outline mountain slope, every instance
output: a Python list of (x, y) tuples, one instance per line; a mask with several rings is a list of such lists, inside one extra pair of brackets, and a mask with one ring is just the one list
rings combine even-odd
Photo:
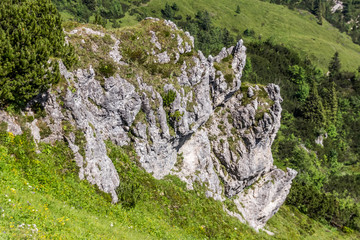
[[(121, 204), (112, 205), (107, 195), (100, 192), (87, 182), (78, 179), (76, 166), (70, 149), (63, 143), (59, 142), (54, 146), (47, 144), (39, 145), (40, 153), (35, 153), (35, 144), (27, 133), (15, 136), (0, 129), (0, 239), (34, 238), (39, 239), (43, 238), (83, 239), (167, 239), (203, 239), (212, 234), (218, 238), (247, 239), (328, 239), (332, 237), (346, 239), (356, 239), (357, 235), (348, 235), (337, 232), (335, 228), (330, 228), (318, 223), (295, 210), (285, 207), (270, 220), (268, 229), (276, 233), (275, 237), (271, 237), (262, 232), (256, 233), (248, 227), (237, 220), (226, 215), (215, 201), (198, 195), (201, 191), (186, 191), (184, 185), (177, 179), (156, 180), (129, 162), (123, 150), (112, 147), (112, 157), (117, 157), (124, 168), (132, 169), (133, 174), (131, 180), (146, 184), (147, 188), (142, 189), (144, 197), (132, 208), (125, 208)], [(215, 220), (224, 235), (211, 231)], [(191, 207), (189, 212), (184, 208), (178, 208), (181, 201)], [(214, 219), (202, 218), (210, 212), (213, 212)], [(203, 211), (203, 215), (194, 215), (194, 209)], [(23, 125), (27, 120), (19, 116), (23, 121)], [(289, 227), (289, 222), (295, 223)], [(175, 211), (171, 215), (168, 211)], [(66, 170), (63, 169), (66, 162)]]
[[(59, 59), (52, 59), (62, 74), (61, 82), (33, 99), (26, 108), (16, 112), (13, 104), (5, 104), (6, 110), (0, 110), (0, 170), (1, 192), (1, 229), (4, 238), (18, 237), (72, 238), (79, 235), (89, 238), (119, 238), (244, 239), (271, 238), (260, 230), (269, 230), (275, 233), (275, 238), (358, 238), (359, 225), (359, 208), (345, 194), (329, 193), (322, 188), (322, 184), (330, 184), (329, 175), (341, 173), (344, 165), (338, 161), (346, 159), (345, 164), (356, 164), (356, 154), (350, 160), (343, 152), (352, 153), (343, 134), (342, 117), (347, 118), (350, 104), (360, 106), (360, 98), (355, 94), (359, 89), (360, 78), (357, 73), (342, 73), (339, 69), (340, 64), (335, 57), (329, 77), (323, 75), (305, 61), (300, 60), (296, 53), (269, 41), (247, 45), (251, 58), (246, 59), (244, 43), (240, 40), (235, 47), (225, 48), (215, 57), (206, 57), (199, 51), (194, 51), (193, 37), (179, 30), (172, 22), (150, 19), (135, 26), (108, 32), (99, 26), (65, 23), (66, 41), (75, 47), (79, 60), (76, 66), (66, 68)], [(279, 215), (264, 228), (265, 224), (285, 200), (296, 171), (273, 166), (271, 146), (279, 128), (280, 134), (273, 147), (276, 159), (280, 166), (291, 166), (299, 171), (299, 177), (295, 179), (288, 202), (296, 207), (283, 207)], [(279, 87), (273, 81), (281, 81), (286, 98), (283, 105)], [(337, 228), (322, 225), (302, 215), (299, 211)], [(237, 220), (246, 222), (261, 233), (257, 234)], [(350, 100), (337, 98), (345, 89)], [(286, 109), (282, 126), (280, 122), (282, 107)], [(332, 143), (344, 140), (341, 149)], [(353, 117), (346, 127), (350, 127), (357, 119)], [(327, 139), (317, 139), (325, 136), (324, 131), (330, 132)]]
[[(197, 11), (207, 10), (211, 15), (216, 26), (228, 28), (234, 35), (241, 34), (247, 29), (253, 29), (255, 32), (255, 37), (245, 37), (245, 43), (249, 41), (256, 41), (259, 35), (264, 40), (270, 37), (274, 42), (283, 44), (288, 47), (298, 50), (303, 56), (308, 55), (312, 62), (326, 72), (331, 58), (338, 50), (344, 70), (349, 70), (353, 71), (359, 67), (360, 63), (360, 46), (352, 42), (351, 38), (331, 25), (325, 20), (322, 26), (318, 24), (316, 17), (308, 12), (301, 10), (291, 10), (284, 6), (281, 6), (257, 0), (248, 1), (244, 0), (235, 1), (227, 0), (218, 1), (214, 0), (202, 0), (196, 1), (184, 0), (180, 0), (175, 2), (179, 7), (179, 12), (185, 19), (187, 15), (194, 16)], [(165, 4), (162, 0), (151, 0), (146, 6), (142, 8), (146, 15), (152, 15), (161, 16), (159, 9), (163, 9)], [(241, 10), (240, 14), (234, 13), (238, 4)], [(135, 18), (137, 15), (131, 16), (127, 15), (126, 18)]]

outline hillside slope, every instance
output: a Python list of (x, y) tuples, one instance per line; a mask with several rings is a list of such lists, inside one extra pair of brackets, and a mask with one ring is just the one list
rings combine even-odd
[[(52, 72), (61, 79), (39, 95), (31, 89), (21, 92), (34, 94), (35, 99), (21, 102), (21, 98), (0, 103), (0, 238), (77, 238), (138, 239), (320, 239), (339, 238), (358, 239), (360, 227), (360, 207), (356, 179), (348, 180), (346, 188), (351, 192), (342, 192), (344, 187), (341, 177), (345, 168), (358, 166), (359, 155), (356, 132), (360, 122), (360, 77), (358, 73), (344, 73), (340, 71), (340, 61), (334, 55), (328, 76), (324, 75), (308, 62), (299, 58), (297, 52), (269, 41), (258, 42), (255, 35), (248, 38), (247, 53), (242, 40), (232, 47), (226, 30), (205, 26), (206, 34), (205, 41), (215, 39), (216, 47), (209, 50), (196, 51), (193, 36), (179, 29), (173, 22), (150, 18), (133, 26), (109, 31), (99, 26), (72, 22), (55, 25), (61, 34), (65, 30), (66, 38), (59, 37), (64, 47), (74, 50), (72, 65), (58, 58), (44, 57), (42, 61), (51, 63), (56, 67), (37, 79), (47, 79)], [(195, 17), (196, 24), (209, 24), (209, 16)], [(0, 84), (11, 86), (14, 78), (0, 78)], [(18, 56), (22, 67), (32, 73), (23, 57)], [(20, 41), (12, 41), (14, 46), (29, 36), (20, 34)], [(5, 38), (14, 36), (8, 28)], [(27, 24), (23, 29), (31, 29), (35, 24)], [(195, 33), (195, 41), (205, 35)], [(35, 51), (31, 56), (40, 56), (42, 51)], [(1, 57), (8, 58), (7, 51), (3, 51)], [(286, 199), (289, 206), (280, 207)], [(28, 0), (35, 7), (39, 2)], [(11, 73), (22, 70), (18, 66)], [(0, 44), (7, 49), (11, 44)]]
[[(63, 143), (59, 142), (54, 146), (47, 144), (42, 144), (38, 146), (40, 153), (35, 153), (35, 144), (28, 133), (16, 136), (4, 131), (3, 123), (0, 128), (0, 239), (117, 239), (204, 239), (211, 236), (220, 238), (247, 239), (357, 239), (358, 235), (340, 233), (334, 228), (322, 225), (300, 213), (295, 209), (284, 207), (269, 221), (268, 229), (276, 233), (275, 237), (270, 237), (265, 232), (256, 233), (247, 226), (240, 223), (237, 219), (227, 216), (216, 202), (199, 195), (201, 191), (186, 191), (184, 184), (177, 179), (156, 180), (149, 174), (145, 173), (130, 162), (123, 150), (112, 148), (112, 157), (117, 158), (123, 169), (133, 173), (129, 180), (144, 184), (148, 187), (142, 189), (143, 196), (132, 209), (125, 207), (121, 204), (114, 205), (110, 203), (109, 196), (100, 192), (86, 181), (80, 181), (77, 175), (77, 169), (70, 149)], [(202, 215), (194, 214), (194, 209), (203, 211)], [(215, 221), (220, 231), (213, 231)], [(23, 121), (21, 125), (26, 123), (26, 117), (20, 117)], [(180, 203), (185, 204), (185, 208), (179, 208)]]
[[(325, 20), (322, 26), (318, 24), (316, 17), (308, 12), (301, 10), (291, 10), (284, 6), (277, 5), (257, 0), (248, 1), (244, 0), (235, 1), (227, 0), (218, 1), (214, 0), (201, 0), (197, 1), (183, 0), (175, 1), (179, 7), (179, 12), (185, 19), (187, 15), (194, 16), (197, 11), (207, 10), (212, 17), (213, 21), (216, 26), (228, 28), (234, 35), (241, 34), (247, 29), (253, 29), (255, 32), (255, 37), (244, 38), (246, 44), (249, 41), (257, 41), (259, 34), (263, 40), (270, 38), (276, 43), (283, 44), (288, 47), (298, 50), (303, 56), (308, 55), (312, 62), (326, 72), (331, 58), (337, 50), (339, 52), (341, 61), (343, 65), (343, 69), (353, 71), (359, 67), (360, 63), (360, 46), (352, 42), (351, 38), (331, 25)], [(142, 8), (146, 15), (152, 15), (161, 16), (160, 9), (164, 8), (165, 3), (160, 0), (152, 0)], [(135, 19), (137, 15), (126, 15), (123, 26), (132, 22), (128, 19)], [(238, 4), (241, 10), (240, 14), (234, 13)]]
[[(295, 172), (290, 169), (284, 172), (273, 166), (270, 147), (278, 129), (281, 111), (279, 89), (273, 84), (266, 86), (244, 83), (239, 87), (245, 54), (241, 41), (236, 47), (223, 51), (213, 59), (206, 60), (201, 53), (192, 52), (191, 36), (179, 30), (170, 22), (147, 20), (136, 26), (111, 32), (96, 26), (86, 26), (76, 23), (67, 26), (67, 40), (73, 44), (80, 57), (79, 69), (69, 72), (60, 64), (63, 80), (46, 94), (40, 96), (31, 104), (40, 108), (27, 109), (25, 115), (21, 114), (0, 112), (1, 125), (0, 144), (2, 195), (2, 231), (5, 236), (24, 236), (73, 238), (81, 233), (88, 237), (106, 236), (113, 239), (115, 235), (126, 239), (151, 238), (174, 239), (201, 239), (206, 238), (245, 239), (272, 238), (261, 231), (267, 221), (279, 208), (287, 194)], [(308, 237), (313, 238), (333, 236), (353, 237), (321, 225), (299, 213), (296, 209), (285, 207), (280, 213), (266, 228), (276, 233), (275, 238), (283, 239)], [(246, 220), (254, 229), (261, 229), (258, 234), (237, 219)], [(185, 183), (174, 176), (163, 177), (169, 173), (179, 176)], [(209, 86), (209, 75), (214, 75), (213, 82)], [(137, 92), (142, 93), (142, 98), (137, 97)], [(164, 155), (164, 148), (171, 153)], [(292, 219), (291, 231), (288, 219)], [(157, 181), (153, 176), (164, 179)], [(262, 198), (254, 198), (258, 193)], [(117, 39), (122, 39), (122, 45)]]

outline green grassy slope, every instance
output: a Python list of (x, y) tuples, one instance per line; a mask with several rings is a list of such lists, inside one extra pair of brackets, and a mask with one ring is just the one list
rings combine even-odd
[[(215, 237), (237, 239), (271, 238), (263, 233), (257, 235), (250, 229), (235, 219), (228, 216), (222, 211), (221, 204), (210, 199), (206, 199), (201, 192), (190, 192), (184, 191), (184, 185), (177, 180), (172, 178), (160, 181), (153, 179), (150, 175), (139, 169), (133, 164), (122, 150), (110, 145), (108, 151), (116, 166), (124, 184), (141, 183), (146, 187), (142, 188), (142, 199), (132, 208), (125, 208), (123, 204), (112, 205), (108, 195), (101, 193), (94, 187), (78, 179), (76, 167), (70, 149), (63, 143), (57, 143), (54, 147), (43, 143), (39, 147), (40, 153), (35, 152), (36, 147), (27, 133), (17, 137), (5, 132), (0, 132), (0, 239), (34, 238), (55, 239), (163, 239), (203, 239), (211, 236)], [(289, 215), (283, 214), (275, 218), (270, 225), (271, 229), (281, 232), (279, 238), (287, 238), (291, 236), (305, 236), (309, 233), (298, 234), (301, 229), (283, 229)], [(314, 231), (330, 236), (332, 232), (316, 225)], [(284, 208), (284, 213), (289, 211)]]
[[(339, 233), (336, 229), (320, 224), (300, 213), (295, 209), (284, 206), (270, 221), (267, 228), (277, 234), (272, 237), (263, 232), (257, 233), (234, 218), (227, 215), (223, 210), (221, 202), (206, 198), (203, 190), (198, 186), (196, 190), (190, 191), (186, 190), (185, 184), (174, 177), (168, 177), (162, 180), (155, 180), (152, 176), (136, 166), (124, 149), (108, 144), (108, 154), (113, 161), (119, 173), (122, 185), (121, 190), (121, 203), (112, 205), (109, 195), (102, 193), (85, 181), (79, 180), (75, 163), (71, 151), (64, 142), (58, 142), (53, 146), (46, 144), (39, 144), (38, 149), (40, 153), (36, 152), (36, 146), (27, 132), (19, 137), (0, 130), (0, 239), (161, 239), (345, 239), (355, 239), (359, 237), (358, 233), (352, 234)], [(133, 202), (131, 197), (134, 192), (141, 192), (141, 196), (137, 201)], [(130, 203), (135, 203), (133, 207), (129, 207)]]
[[(189, 15), (193, 16), (199, 10), (206, 10), (212, 15), (215, 26), (225, 27), (235, 34), (242, 34), (245, 29), (251, 29), (255, 30), (257, 36), (261, 35), (262, 39), (272, 38), (277, 43), (282, 43), (287, 46), (296, 49), (304, 55), (308, 55), (314, 64), (326, 71), (331, 58), (337, 50), (340, 54), (340, 58), (344, 69), (354, 71), (360, 64), (360, 46), (353, 43), (349, 37), (325, 21), (322, 26), (318, 25), (315, 16), (305, 11), (299, 10), (290, 10), (286, 7), (268, 3), (257, 0), (241, 0), (237, 1), (227, 0), (200, 0), (196, 1), (184, 0), (175, 1), (180, 8), (180, 13), (184, 16)], [(153, 0), (146, 6), (149, 15), (153, 9), (160, 15), (159, 9), (164, 8), (165, 2), (160, 0)], [(235, 11), (238, 4), (241, 9), (241, 13), (236, 15)], [(255, 41), (257, 38), (245, 38), (245, 41)], [(132, 16), (127, 16), (123, 21), (129, 23), (128, 18)]]

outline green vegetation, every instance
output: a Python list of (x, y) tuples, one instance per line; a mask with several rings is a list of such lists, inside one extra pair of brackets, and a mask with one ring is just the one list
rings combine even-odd
[(150, 0), (141, 0), (137, 1), (127, 0), (52, 0), (53, 2), (62, 13), (62, 16), (67, 20), (74, 20), (82, 22), (90, 22), (104, 26), (108, 25), (114, 27), (118, 27), (120, 23), (117, 19), (124, 17), (126, 13), (130, 13), (132, 16), (136, 11), (136, 7), (140, 5), (149, 1)]
[(350, 35), (355, 43), (360, 44), (360, 26), (357, 20), (360, 13), (360, 1), (346, 0), (341, 1), (343, 6), (340, 10), (340, 8), (333, 12), (332, 9), (335, 3), (331, 1), (313, 0), (285, 0), (270, 0), (271, 4), (272, 3), (287, 5), (291, 9), (298, 8), (307, 10), (315, 15), (318, 19), (318, 22), (321, 26), (323, 22), (321, 18), (324, 18), (343, 32), (345, 32)]
[[(307, 56), (313, 63), (324, 71), (327, 70), (328, 65), (333, 54), (338, 51), (343, 65), (343, 69), (353, 71), (358, 68), (360, 60), (360, 46), (353, 43), (351, 39), (346, 33), (342, 33), (324, 19), (322, 25), (317, 24), (318, 19), (312, 14), (304, 10), (292, 10), (285, 7), (258, 0), (249, 1), (245, 0), (234, 1), (230, 0), (201, 0), (197, 1), (183, 0), (178, 0), (176, 3), (179, 9), (175, 15), (182, 16), (182, 20), (173, 20), (178, 24), (183, 27), (180, 23), (186, 22), (187, 16), (192, 19), (196, 16), (197, 12), (206, 10), (211, 17), (211, 22), (214, 28), (227, 29), (232, 37), (236, 40), (244, 38), (246, 46), (259, 40), (271, 39), (274, 43), (281, 44), (300, 53), (303, 58)], [(148, 16), (163, 17), (160, 9), (164, 9), (164, 2), (160, 0), (151, 0), (147, 5), (138, 8), (139, 16)], [(136, 17), (132, 16), (125, 16), (124, 21), (135, 23)], [(234, 12), (239, 4), (241, 11), (241, 15)], [(248, 36), (243, 32), (247, 30), (254, 33)], [(189, 28), (191, 34), (196, 35), (196, 32), (192, 32)]]
[(98, 68), (98, 72), (102, 75), (108, 78), (114, 75), (116, 71), (116, 67), (114, 63), (110, 61), (100, 61), (99, 64)]
[(175, 15), (181, 9), (177, 5), (170, 7), (170, 5), (166, 4), (164, 9), (161, 10), (162, 17), (165, 19), (169, 19), (175, 21), (177, 25), (186, 31), (189, 31), (195, 39), (195, 47), (200, 50), (206, 55), (213, 54), (217, 54), (224, 46), (229, 47), (236, 43), (233, 37), (230, 33), (228, 29), (224, 28), (216, 27), (213, 25), (211, 15), (206, 11), (198, 11), (193, 17), (188, 15), (183, 19), (182, 15)]
[[(302, 212), (315, 219), (326, 222), (345, 231), (360, 229), (360, 206), (358, 192), (355, 188), (357, 182), (359, 159), (358, 135), (360, 93), (357, 88), (360, 77), (359, 72), (351, 73), (342, 71), (338, 53), (335, 53), (329, 65), (329, 76), (325, 75), (315, 67), (307, 59), (303, 60), (295, 51), (273, 43), (269, 41), (249, 44), (247, 54), (252, 66), (245, 69), (243, 81), (265, 84), (274, 82), (280, 85), (283, 99), (284, 97), (281, 128), (273, 145), (273, 153), (275, 164), (281, 167), (290, 167), (299, 171), (288, 196), (287, 203), (295, 206)], [(348, 191), (340, 190), (339, 181), (343, 175), (345, 179), (356, 179), (347, 183)], [(320, 135), (324, 136), (323, 146), (319, 145), (315, 141)], [(338, 187), (331, 187), (336, 183)], [(242, 89), (248, 84), (243, 84)], [(325, 133), (329, 136), (325, 139)]]
[(229, 85), (227, 86), (232, 87), (233, 80), (235, 77), (235, 75), (231, 65), (233, 60), (233, 56), (231, 55), (229, 55), (229, 56), (223, 59), (222, 60), (220, 63), (215, 62), (214, 64), (214, 68), (218, 71), (220, 71), (224, 74), (225, 82)]
[(64, 34), (61, 25), (60, 17), (56, 9), (49, 0), (31, 1), (32, 0), (20, 1), (5, 0), (0, 2), (0, 107), (5, 105), (13, 103), (23, 108), (27, 101), (42, 92), (48, 89), (50, 85), (59, 81), (59, 72), (57, 59), (63, 58), (65, 63), (68, 67), (76, 61), (71, 47), (65, 45)]
[(173, 103), (176, 98), (176, 92), (172, 90), (169, 90), (168, 92), (162, 95), (163, 103), (164, 107), (170, 107), (172, 103)]
[[(136, 165), (136, 155), (131, 148), (120, 148), (108, 143), (108, 153), (118, 172), (121, 184), (118, 190), (120, 194), (120, 202), (115, 205), (111, 204), (111, 197), (107, 194), (103, 193), (86, 181), (78, 179), (78, 171), (72, 152), (64, 142), (57, 142), (53, 146), (43, 143), (38, 146), (41, 153), (36, 153), (36, 148), (28, 130), (23, 135), (17, 136), (2, 130), (0, 134), (0, 212), (0, 238), (26, 238), (49, 239), (56, 238), (71, 239), (81, 237), (89, 238), (126, 239), (272, 239), (265, 233), (261, 232), (257, 234), (247, 226), (241, 223), (236, 219), (229, 216), (223, 211), (221, 202), (206, 198), (202, 187), (198, 186), (192, 191), (187, 190), (184, 183), (175, 177), (169, 176), (162, 180), (157, 180)], [(305, 237), (315, 238), (319, 235), (325, 239), (330, 237), (353, 238), (359, 237), (353, 233), (342, 234), (310, 219), (296, 210), (291, 210), (287, 207), (283, 207), (280, 211), (269, 223), (269, 229), (280, 233), (275, 239), (299, 239)], [(295, 222), (292, 213), (296, 212), (296, 219), (302, 224), (289, 226), (289, 222)], [(306, 223), (307, 229), (303, 228)]]
[[(148, 16), (171, 19), (184, 29), (188, 30), (196, 39), (196, 47), (207, 53), (216, 54), (224, 45), (228, 46), (243, 36), (246, 45), (259, 39), (271, 39), (276, 43), (280, 43), (301, 53), (302, 57), (308, 56), (312, 62), (325, 71), (333, 54), (338, 50), (344, 69), (353, 71), (357, 68), (360, 61), (360, 46), (353, 43), (351, 38), (331, 25), (334, 24), (344, 31), (349, 33), (357, 43), (359, 35), (359, 27), (353, 24), (358, 24), (355, 20), (348, 23), (349, 19), (358, 15), (359, 8), (357, 2), (345, 0), (345, 8), (344, 13), (338, 12), (330, 14), (328, 1), (321, 1), (323, 5), (323, 15), (330, 23), (325, 20), (319, 25), (319, 19), (307, 10), (316, 13), (318, 1), (308, 0), (304, 1), (294, 0), (288, 1), (276, 0), (270, 2), (291, 4), (291, 9), (259, 0), (248, 1), (244, 0), (234, 1), (229, 0), (215, 1), (202, 0), (198, 1), (181, 0), (174, 2), (165, 3), (160, 0), (142, 1), (147, 3), (142, 6), (141, 1), (125, 1), (119, 1), (122, 6), (123, 13), (116, 22), (117, 26), (128, 26), (133, 25)], [(87, 7), (80, 0), (75, 4), (71, 4), (67, 1), (53, 0), (65, 19), (73, 19), (88, 22), (87, 17), (73, 17), (86, 12), (82, 8)], [(94, 15), (102, 8), (100, 3), (97, 10), (91, 10), (90, 14)], [(115, 27), (109, 21), (106, 27)], [(305, 9), (305, 10), (292, 9), (295, 7)], [(237, 9), (241, 9), (241, 14), (237, 13)], [(106, 19), (106, 15), (100, 13), (102, 17)], [(343, 28), (338, 26), (338, 21)], [(212, 29), (207, 31), (208, 26)], [(112, 2), (109, 0), (101, 2)]]
[[(118, 74), (137, 86), (136, 78), (141, 77), (159, 92), (164, 92), (163, 85), (169, 83), (179, 90), (178, 78), (182, 64), (192, 67), (195, 50), (176, 57), (177, 39), (170, 36), (178, 34), (188, 44), (191, 40), (181, 31), (170, 29), (161, 22), (145, 21), (135, 24), (148, 15), (172, 20), (195, 37), (196, 49), (200, 49), (206, 54), (217, 54), (222, 47), (232, 45), (243, 36), (248, 55), (241, 91), (245, 93), (250, 86), (271, 83), (280, 85), (284, 101), (281, 127), (273, 145), (274, 162), (281, 168), (292, 167), (300, 172), (294, 182), (285, 206), (269, 222), (268, 227), (278, 239), (298, 239), (359, 238), (360, 222), (360, 194), (359, 190), (360, 156), (360, 49), (345, 33), (341, 33), (329, 24), (326, 19), (351, 36), (354, 42), (359, 42), (357, 22), (349, 22), (358, 12), (358, 2), (345, 1), (345, 10), (329, 16), (329, 4), (322, 1), (285, 1), (291, 6), (313, 11), (294, 10), (260, 1), (203, 0), (197, 1), (182, 0), (167, 3), (157, 0), (148, 1), (82, 0), (67, 1), (53, 0), (64, 18), (102, 25), (91, 27), (105, 33), (104, 37), (88, 34), (68, 36), (69, 43), (73, 44), (81, 60), (76, 66), (84, 68), (93, 65), (98, 76), (109, 77)], [(23, 121), (33, 121), (32, 117), (23, 119), (19, 115), (24, 135), (16, 136), (6, 132), (6, 123), (0, 123), (0, 238), (75, 238), (81, 235), (85, 238), (164, 239), (271, 239), (263, 231), (258, 234), (223, 211), (223, 203), (205, 197), (203, 186), (197, 186), (190, 192), (177, 177), (169, 176), (162, 180), (157, 180), (140, 168), (132, 146), (120, 148), (108, 143), (108, 153), (119, 173), (121, 184), (117, 190), (120, 203), (113, 205), (109, 196), (84, 180), (79, 180), (73, 154), (65, 142), (35, 145)], [(0, 107), (7, 107), (8, 112), (15, 113), (16, 105), (22, 107), (32, 98), (60, 80), (57, 60), (62, 59), (68, 68), (77, 62), (71, 45), (66, 45), (62, 26), (67, 31), (85, 26), (75, 22), (61, 23), (60, 16), (49, 0), (24, 0), (20, 1), (4, 0), (0, 5)], [(176, 97), (175, 91), (170, 90), (162, 96), (171, 133), (182, 116), (182, 112), (169, 108)], [(171, 62), (164, 64), (156, 64), (156, 56), (149, 53), (151, 37), (150, 31), (154, 31), (163, 51), (167, 51)], [(80, 154), (84, 156), (86, 140), (83, 132), (67, 122), (63, 122), (63, 129), (66, 135), (74, 132)], [(115, 43), (112, 36), (121, 40), (120, 51), (127, 65), (116, 65), (108, 53)], [(231, 84), (234, 75), (230, 65), (231, 56), (213, 66), (223, 72), (227, 83)], [(44, 122), (38, 121), (42, 139), (52, 133)], [(39, 106), (33, 106), (36, 118), (43, 116), (46, 112)], [(262, 88), (255, 96), (266, 100), (266, 93)], [(59, 83), (61, 89), (75, 91), (74, 87)], [(268, 109), (264, 106), (255, 117), (259, 119)], [(126, 25), (134, 26), (107, 31), (102, 27), (115, 28)], [(238, 139), (234, 137), (228, 139), (232, 149)], [(145, 113), (137, 115), (137, 121), (145, 121)], [(224, 133), (226, 127), (222, 121), (217, 127)], [(150, 107), (157, 109), (157, 100), (153, 100)], [(226, 207), (233, 209), (234, 205), (224, 202)], [(251, 100), (245, 96), (242, 102), (247, 103)], [(182, 161), (182, 156), (178, 156), (178, 166)], [(230, 129), (235, 136), (236, 129)]]

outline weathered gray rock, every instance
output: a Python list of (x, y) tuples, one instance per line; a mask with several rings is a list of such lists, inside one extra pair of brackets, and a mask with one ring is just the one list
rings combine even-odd
[(157, 61), (160, 65), (161, 64), (169, 63), (171, 59), (170, 58), (167, 53), (167, 51), (165, 51), (156, 55), (158, 59)]
[(17, 123), (15, 118), (4, 111), (0, 110), (0, 123), (5, 122), (7, 123), (7, 131), (12, 133), (15, 135), (20, 135), (23, 133), (21, 128), (19, 124)]
[[(214, 62), (220, 63), (224, 59), (232, 55), (232, 60), (231, 65), (234, 72), (234, 77), (231, 84), (227, 84), (223, 74), (217, 74), (214, 68), (211, 73), (211, 77), (210, 81), (212, 90), (213, 104), (216, 106), (218, 106), (224, 102), (224, 101), (238, 90), (240, 89), (241, 83), (242, 71), (245, 66), (246, 60), (246, 48), (243, 44), (243, 40), (240, 40), (235, 47), (227, 48), (229, 49), (223, 48), (219, 55), (213, 58), (209, 56), (209, 61), (213, 63)], [(218, 78), (217, 75), (221, 75)]]
[[(262, 175), (270, 170), (273, 164), (271, 149), (271, 145), (280, 126), (281, 108), (280, 103), (282, 100), (279, 94), (277, 86), (270, 85), (257, 91), (253, 88), (253, 98), (244, 99), (242, 93), (237, 93), (226, 102), (222, 111), (220, 111), (213, 116), (213, 122), (209, 130), (214, 139), (211, 143), (215, 155), (226, 169), (223, 173), (223, 179), (226, 183), (225, 188), (225, 192), (228, 197), (231, 197), (242, 191), (242, 189), (252, 184)], [(269, 99), (260, 99), (260, 91), (263, 93), (269, 92)], [(243, 101), (248, 101), (248, 104), (243, 105)], [(259, 119), (255, 119), (260, 115), (264, 116)]]
[(323, 148), (323, 142), (325, 138), (326, 140), (328, 136), (326, 132), (325, 134), (321, 134), (315, 139), (315, 143), (322, 146)]
[[(200, 51), (193, 55), (194, 40), (189, 33), (182, 34), (173, 22), (150, 18), (146, 21), (154, 21), (169, 27), (169, 37), (174, 43), (175, 49), (169, 49), (160, 45), (157, 32), (150, 31), (148, 38), (151, 44), (148, 54), (150, 59), (158, 64), (173, 63), (174, 56), (181, 73), (161, 80), (163, 84), (159, 87), (158, 82), (153, 85), (140, 70), (134, 78), (130, 79), (120, 73), (108, 78), (97, 76), (92, 66), (71, 72), (60, 62), (60, 71), (67, 83), (65, 89), (60, 87), (40, 96), (36, 101), (42, 103), (47, 113), (47, 117), (40, 119), (50, 127), (51, 134), (42, 140), (35, 121), (29, 125), (35, 139), (51, 143), (65, 139), (74, 153), (77, 165), (80, 169), (79, 177), (96, 185), (103, 191), (112, 195), (113, 203), (117, 202), (116, 190), (120, 183), (118, 174), (107, 152), (105, 141), (109, 140), (119, 146), (133, 144), (142, 167), (156, 178), (162, 178), (169, 174), (174, 174), (184, 181), (191, 190), (196, 182), (207, 186), (206, 196), (222, 201), (228, 198), (232, 198), (238, 208), (238, 212), (225, 211), (245, 222), (257, 230), (264, 227), (266, 222), (280, 207), (287, 195), (296, 172), (290, 169), (285, 172), (273, 166), (271, 147), (280, 125), (281, 111), (281, 99), (279, 87), (273, 84), (263, 86), (244, 84), (247, 89), (242, 93), (240, 89), (242, 72), (246, 61), (245, 48), (241, 39), (235, 47), (225, 48), (216, 56), (206, 58)], [(111, 36), (115, 42), (106, 56), (110, 57), (120, 69), (123, 65), (121, 53), (121, 41)], [(9, 130), (21, 135), (21, 129), (16, 123), (16, 119), (0, 111), (0, 120), (7, 121)], [(103, 32), (81, 27), (70, 32), (69, 35), (91, 35), (106, 36)], [(162, 95), (170, 91), (177, 93), (175, 99), (170, 105), (164, 106)], [(223, 73), (220, 67), (214, 68), (216, 64), (225, 64), (229, 70)], [(77, 142), (82, 135), (85, 140), (83, 146)], [(182, 58), (182, 54), (190, 53), (192, 57)], [(92, 50), (97, 53), (99, 46), (95, 46)], [(177, 63), (181, 59), (186, 59), (181, 63)], [(67, 130), (70, 125), (72, 132)]]
[(158, 39), (155, 32), (151, 31), (150, 30), (151, 36), (151, 43), (153, 43), (157, 49), (161, 51), (162, 49), (161, 45), (158, 41)]
[(77, 81), (73, 81), (73, 75), (68, 73), (63, 67), (61, 73), (66, 76), (69, 83), (73, 85), (75, 90), (67, 90), (64, 103), (65, 107), (70, 110), (69, 122), (73, 119), (74, 125), (84, 133), (86, 141), (85, 152), (85, 156), (79, 156), (79, 152), (74, 140), (67, 138), (69, 144), (76, 156), (77, 163), (80, 168), (80, 178), (86, 178), (90, 183), (95, 184), (103, 191), (111, 194), (113, 198), (113, 202), (117, 202), (117, 196), (115, 191), (119, 184), (119, 178), (116, 170), (111, 160), (108, 156), (104, 140), (109, 139), (120, 146), (128, 143), (129, 139), (123, 128), (131, 124), (140, 109), (140, 97), (134, 91), (134, 86), (117, 76), (105, 79), (105, 92), (98, 81), (94, 78), (95, 74), (92, 68), (88, 70), (76, 70)]
[(286, 173), (279, 169), (273, 169), (269, 172), (268, 172), (263, 176), (250, 188), (237, 195), (234, 201), (243, 219), (246, 219), (247, 223), (256, 230), (263, 228), (268, 220), (273, 216), (284, 202), (290, 190), (292, 180), (296, 176), (297, 172), (294, 170), (288, 168)]
[(113, 47), (112, 46), (112, 50), (109, 53), (110, 57), (112, 58), (115, 63), (122, 64), (121, 60), (122, 58), (121, 53), (120, 55), (119, 47), (120, 41), (116, 39), (115, 38), (115, 43)]
[(187, 183), (187, 186), (189, 189), (193, 189), (193, 183), (198, 182), (206, 184), (208, 190), (206, 193), (207, 197), (212, 197), (217, 200), (225, 200), (222, 196), (222, 189), (219, 177), (218, 178), (217, 174), (214, 169), (214, 165), (211, 156), (211, 151), (210, 142), (208, 138), (207, 132), (203, 130), (199, 130), (187, 141), (182, 146), (179, 151), (179, 156), (178, 165), (173, 168), (172, 174), (179, 176), (180, 179)]

